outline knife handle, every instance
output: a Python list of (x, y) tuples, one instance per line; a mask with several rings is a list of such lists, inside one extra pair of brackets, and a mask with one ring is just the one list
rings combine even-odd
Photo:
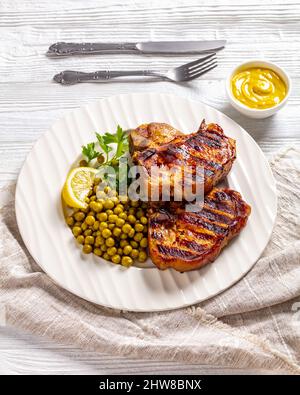
[(57, 42), (49, 47), (48, 51), (46, 54), (50, 57), (58, 57), (74, 55), (98, 54), (105, 53), (117, 53), (122, 52), (129, 53), (137, 51), (136, 44), (132, 43), (75, 43)]

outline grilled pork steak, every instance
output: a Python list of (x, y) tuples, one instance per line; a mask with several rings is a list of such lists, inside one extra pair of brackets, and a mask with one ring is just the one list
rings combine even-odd
[(174, 197), (174, 191), (178, 188), (183, 189), (183, 179), (176, 179), (172, 174), (183, 174), (187, 172), (191, 174), (192, 190), (196, 190), (195, 186), (197, 181), (196, 174), (197, 169), (202, 171), (202, 185), (205, 193), (209, 192), (213, 187), (229, 173), (236, 155), (235, 141), (225, 135), (221, 127), (216, 124), (212, 124), (206, 125), (203, 120), (198, 131), (188, 135), (184, 135), (169, 126), (165, 124), (157, 124), (142, 125), (133, 132), (130, 139), (131, 145), (131, 150), (134, 151), (132, 158), (135, 163), (143, 167), (144, 177), (146, 183), (145, 188), (148, 188), (148, 193), (150, 196), (151, 186), (158, 186), (160, 199), (161, 197), (162, 182), (161, 178), (151, 174), (151, 168), (156, 167), (163, 170), (164, 176), (170, 180), (170, 197)]
[(185, 211), (183, 203), (178, 203), (168, 204), (168, 207), (161, 206), (161, 208), (153, 210), (149, 217), (148, 243), (150, 256), (154, 264), (160, 269), (173, 268), (178, 271), (183, 272), (197, 269), (215, 260), (222, 250), (233, 237), (237, 235), (246, 224), (249, 215), (251, 211), (250, 206), (244, 201), (239, 193), (230, 189), (219, 189), (215, 188), (204, 198), (204, 205), (201, 211), (197, 212), (189, 212)]

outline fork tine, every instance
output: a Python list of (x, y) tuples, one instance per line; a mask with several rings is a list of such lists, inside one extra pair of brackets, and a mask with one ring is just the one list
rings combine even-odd
[(198, 63), (190, 67), (188, 67), (188, 71), (191, 72), (192, 72), (196, 69), (198, 69), (198, 68), (203, 66), (211, 62), (212, 61), (217, 60), (216, 54), (213, 54), (215, 55), (211, 57), (202, 62), (198, 62)]
[(217, 59), (212, 59), (211, 61), (204, 63), (206, 64), (200, 65), (196, 68), (187, 71), (186, 74), (191, 75), (195, 74), (208, 67), (214, 64), (217, 64)]
[(181, 66), (179, 67), (183, 69), (187, 68), (190, 68), (194, 66), (202, 63), (208, 59), (209, 59), (214, 56), (216, 55), (216, 53), (212, 53), (206, 56), (196, 60), (188, 63)]
[(195, 79), (211, 70), (217, 67), (217, 63), (213, 63), (215, 64), (209, 65), (209, 66), (205, 68), (200, 70), (198, 73), (191, 75), (187, 76), (187, 78), (183, 81), (189, 81)]

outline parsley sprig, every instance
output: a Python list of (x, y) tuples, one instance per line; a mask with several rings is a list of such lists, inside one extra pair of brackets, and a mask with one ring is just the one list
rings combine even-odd
[[(114, 167), (117, 178), (116, 181), (118, 185), (120, 176), (119, 172), (118, 163), (120, 158), (126, 154), (129, 150), (128, 136), (126, 132), (118, 125), (115, 133), (110, 133), (106, 132), (105, 134), (101, 135), (99, 133), (95, 133), (97, 140), (97, 142), (92, 142), (82, 147), (82, 153), (85, 158), (89, 164), (92, 160), (97, 158), (99, 163), (102, 170), (104, 170), (105, 166), (110, 166)], [(97, 143), (103, 152), (99, 152), (95, 149)], [(109, 155), (113, 151), (113, 147), (110, 145), (115, 145), (116, 147), (114, 152), (112, 156)], [(128, 168), (125, 174), (127, 175)]]
[(87, 146), (82, 146), (82, 154), (87, 158), (88, 162), (89, 162), (94, 159), (98, 157), (100, 154), (99, 152), (95, 150), (95, 143), (93, 142), (86, 145)]
[[(97, 142), (105, 155), (106, 159), (103, 163), (103, 165), (108, 165), (114, 162), (114, 160), (118, 160), (121, 157), (128, 152), (128, 137), (126, 132), (118, 125), (116, 132), (112, 134), (107, 132), (103, 135), (96, 133)], [(82, 153), (86, 158), (89, 163), (94, 159), (101, 155), (95, 148), (95, 142), (93, 142), (86, 145), (87, 146), (82, 146)], [(109, 158), (109, 155), (112, 150), (111, 144), (116, 144), (116, 149), (114, 154), (112, 158)]]

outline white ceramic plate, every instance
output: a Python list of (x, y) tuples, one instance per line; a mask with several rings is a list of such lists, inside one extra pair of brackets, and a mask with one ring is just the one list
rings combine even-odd
[[(275, 182), (267, 161), (259, 147), (246, 131), (228, 117), (214, 109), (199, 102), (164, 94), (133, 94), (115, 96), (100, 100), (68, 114), (40, 138), (28, 156), (19, 176), (16, 193), (16, 212), (19, 229), (29, 251), (35, 260), (50, 277), (58, 284), (69, 291), (87, 300), (104, 306), (133, 311), (156, 311), (173, 309), (194, 304), (216, 295), (233, 284), (249, 271), (261, 254), (270, 238), (276, 215), (277, 203)], [(168, 123), (187, 133), (196, 130), (204, 117), (207, 122), (214, 122), (220, 124), (227, 135), (237, 140), (237, 158), (227, 179), (230, 187), (239, 191), (253, 209), (246, 228), (222, 252), (215, 262), (199, 270), (182, 274), (170, 269), (162, 272), (151, 264), (146, 268), (132, 267), (128, 269), (112, 264), (92, 255), (83, 255), (64, 221), (60, 197), (61, 189), (70, 168), (80, 153), (82, 145), (94, 140), (94, 132), (114, 131), (118, 123), (124, 128), (133, 128), (140, 124), (156, 121)]]

